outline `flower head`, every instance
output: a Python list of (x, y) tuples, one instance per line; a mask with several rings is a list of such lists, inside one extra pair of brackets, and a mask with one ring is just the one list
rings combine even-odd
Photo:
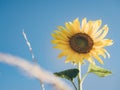
[(90, 63), (95, 64), (94, 59), (98, 60), (102, 65), (104, 63), (100, 57), (101, 56), (103, 56), (105, 59), (107, 54), (108, 57), (110, 57), (109, 53), (107, 51), (104, 47), (109, 46), (113, 44), (112, 40), (108, 39), (105, 39), (106, 34), (107, 36), (108, 31), (108, 27), (109, 26), (105, 25), (101, 28), (101, 25), (102, 21), (100, 20), (93, 21), (89, 21), (87, 22), (86, 18), (83, 19), (81, 24), (81, 26), (79, 21), (78, 18), (73, 21), (74, 22), (69, 22), (65, 23), (65, 27), (61, 26), (58, 26), (58, 30), (57, 31), (56, 29), (52, 35), (52, 38), (53, 36), (54, 40), (52, 40), (52, 43), (57, 45), (53, 47), (56, 48), (57, 48), (63, 51), (57, 56), (60, 57), (66, 56), (66, 62), (71, 62), (76, 64), (79, 63), (83, 64), (84, 60), (88, 60)]

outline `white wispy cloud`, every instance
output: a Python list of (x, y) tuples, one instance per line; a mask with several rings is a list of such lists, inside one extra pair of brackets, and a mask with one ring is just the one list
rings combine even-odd
[(56, 89), (57, 90), (72, 90), (71, 87), (70, 87), (64, 82), (62, 80), (55, 76), (51, 73), (41, 68), (39, 65), (31, 63), (26, 60), (16, 56), (13, 56), (9, 54), (0, 53), (0, 62), (2, 62), (8, 64), (12, 66), (15, 66), (19, 68), (24, 71), (24, 73), (28, 74), (28, 76), (31, 76), (38, 79), (39, 80), (40, 80), (45, 83), (47, 83), (53, 85)]

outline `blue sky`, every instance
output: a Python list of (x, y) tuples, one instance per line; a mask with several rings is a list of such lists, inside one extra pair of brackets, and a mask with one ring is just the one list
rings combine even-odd
[[(94, 75), (90, 74), (85, 81), (83, 85), (83, 90), (120, 90), (120, 84), (119, 86), (120, 78), (120, 64), (119, 66), (120, 60), (119, 61), (120, 55), (119, 56), (120, 45), (120, 34), (119, 36), (120, 30), (120, 24), (120, 1), (118, 0), (58, 0), (4, 0), (0, 0), (0, 52), (8, 53), (14, 55), (27, 59), (31, 62), (32, 62), (31, 56), (22, 34), (22, 30), (24, 29), (31, 43), (33, 50), (34, 53), (38, 61), (39, 65), (40, 65), (47, 70), (54, 72), (75, 67), (71, 64), (64, 64), (64, 57), (60, 60), (57, 59), (57, 55), (58, 55), (60, 51), (52, 48), (53, 45), (50, 42), (51, 38), (52, 40), (51, 34), (56, 28), (59, 25), (64, 25), (64, 22), (74, 20), (75, 18), (79, 18), (80, 22), (85, 16), (88, 20), (93, 20), (102, 19), (103, 23), (103, 25), (106, 24), (109, 26), (109, 32), (106, 38), (110, 38), (114, 40), (114, 45), (110, 47), (107, 47), (107, 49), (111, 55), (111, 59), (104, 59), (105, 65), (101, 65), (104, 67), (109, 69), (114, 73), (110, 76), (105, 78), (100, 78)], [(22, 74), (21, 71), (14, 67), (1, 63), (0, 64), (0, 90), (41, 90), (39, 83), (39, 81), (31, 78), (29, 78), (25, 75)], [(46, 86), (46, 90), (53, 90), (53, 88), (49, 85), (44, 85)], [(84, 73), (86, 67), (85, 64), (82, 69)], [(99, 62), (98, 65), (100, 65)]]

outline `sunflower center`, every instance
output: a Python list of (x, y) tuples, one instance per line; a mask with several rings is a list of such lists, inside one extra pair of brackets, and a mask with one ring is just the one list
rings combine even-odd
[(84, 33), (78, 33), (74, 35), (70, 38), (69, 43), (71, 48), (75, 51), (79, 53), (88, 53), (92, 48), (94, 43), (93, 42), (92, 38), (86, 34)]

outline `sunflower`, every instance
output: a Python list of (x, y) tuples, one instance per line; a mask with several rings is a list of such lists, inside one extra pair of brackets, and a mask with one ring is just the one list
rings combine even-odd
[(71, 62), (75, 64), (82, 63), (80, 64), (84, 63), (84, 60), (86, 60), (93, 64), (95, 64), (95, 63), (94, 59), (98, 60), (101, 64), (103, 64), (103, 60), (101, 58), (102, 55), (105, 59), (107, 55), (109, 58), (110, 56), (108, 52), (105, 48), (107, 46), (109, 46), (113, 44), (113, 41), (109, 39), (105, 39), (106, 34), (107, 36), (108, 31), (108, 27), (109, 26), (105, 25), (102, 27), (101, 28), (102, 21), (100, 20), (93, 21), (89, 21), (87, 22), (86, 18), (83, 19), (81, 24), (81, 26), (79, 21), (78, 18), (73, 21), (74, 22), (69, 22), (65, 23), (65, 27), (61, 26), (58, 26), (57, 30), (54, 31), (54, 33), (52, 33), (52, 37), (55, 39), (51, 41), (53, 42), (51, 43), (55, 44), (54, 48), (60, 49), (62, 51), (59, 55), (58, 57), (60, 58), (64, 56), (66, 57), (66, 62)]

